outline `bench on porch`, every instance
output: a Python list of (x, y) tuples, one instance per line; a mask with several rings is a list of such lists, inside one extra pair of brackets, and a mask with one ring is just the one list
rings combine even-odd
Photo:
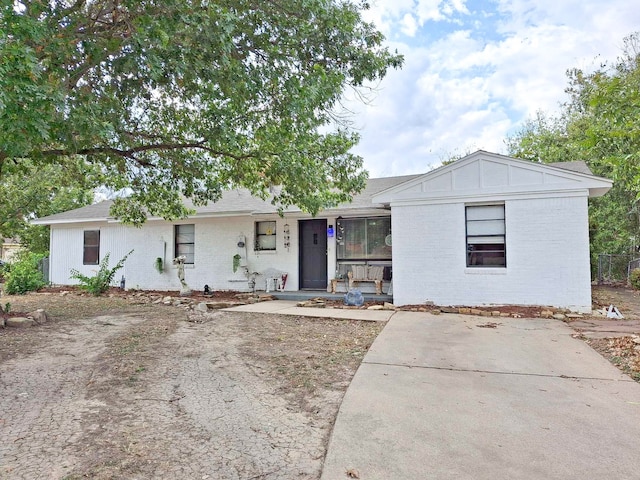
[[(375, 289), (376, 295), (382, 295), (382, 289), (384, 270), (384, 266), (378, 265), (352, 265), (347, 274), (349, 289), (350, 290), (354, 288), (355, 284), (363, 282), (371, 282), (375, 284)], [(331, 289), (332, 293), (336, 293), (336, 290), (339, 279), (333, 279), (331, 282)]]

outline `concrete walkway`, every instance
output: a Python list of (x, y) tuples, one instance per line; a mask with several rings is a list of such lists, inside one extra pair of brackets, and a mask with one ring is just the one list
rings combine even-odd
[(396, 312), (372, 346), (355, 376), (343, 400), (330, 442), (322, 476), (323, 480), (349, 479), (348, 470), (362, 480), (413, 479), (492, 479), (640, 479), (638, 444), (640, 437), (640, 385), (622, 374), (583, 342), (570, 336), (575, 332), (561, 321), (540, 319), (512, 319)]
[(304, 307), (297, 307), (297, 302), (293, 301), (279, 300), (263, 302), (222, 309), (228, 311), (258, 313), (273, 313), (287, 315), (292, 315), (327, 318), (336, 318), (371, 321), (388, 321), (395, 312), (392, 310), (371, 310), (349, 309), (322, 308)]

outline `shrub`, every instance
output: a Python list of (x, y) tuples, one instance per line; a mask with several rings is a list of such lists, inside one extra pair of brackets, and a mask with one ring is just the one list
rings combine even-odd
[(630, 272), (629, 281), (632, 286), (636, 289), (640, 289), (640, 268), (635, 268), (637, 269), (634, 269)]
[(72, 269), (70, 273), (70, 278), (79, 280), (79, 288), (97, 296), (107, 291), (117, 271), (124, 267), (124, 263), (133, 250), (132, 250), (124, 256), (113, 268), (109, 269), (109, 261), (110, 253), (107, 253), (103, 259), (95, 276), (91, 277), (86, 276), (75, 269)]
[(31, 253), (33, 252), (23, 251), (16, 256), (9, 269), (5, 269), (5, 284), (4, 289), (7, 294), (22, 294), (42, 288), (45, 284), (43, 275), (39, 268), (39, 264), (46, 255)]

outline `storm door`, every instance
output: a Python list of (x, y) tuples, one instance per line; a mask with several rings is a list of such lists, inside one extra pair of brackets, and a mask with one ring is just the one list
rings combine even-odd
[(300, 289), (310, 289), (325, 290), (327, 286), (327, 223), (326, 219), (315, 219), (311, 220), (303, 220), (299, 222), (299, 247), (300, 256), (299, 267)]

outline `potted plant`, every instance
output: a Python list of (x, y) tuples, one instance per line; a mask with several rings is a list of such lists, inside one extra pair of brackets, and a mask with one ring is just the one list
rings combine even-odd
[(240, 265), (240, 261), (242, 257), (238, 254), (235, 254), (233, 257), (233, 272), (235, 273)]
[(162, 258), (161, 257), (157, 257), (154, 263), (154, 266), (158, 273), (162, 274), (164, 269), (164, 263)]

